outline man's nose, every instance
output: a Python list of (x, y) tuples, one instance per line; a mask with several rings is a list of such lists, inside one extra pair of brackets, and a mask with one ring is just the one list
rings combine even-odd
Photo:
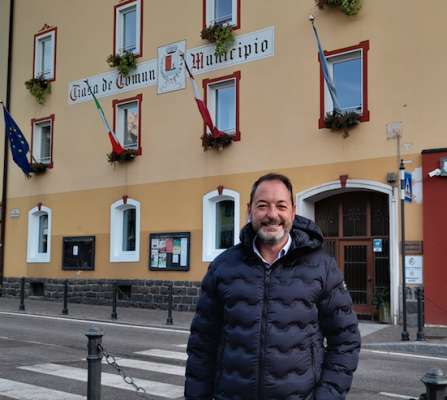
[(271, 205), (268, 209), (268, 217), (272, 218), (276, 218), (278, 216), (278, 212), (277, 208), (273, 205)]

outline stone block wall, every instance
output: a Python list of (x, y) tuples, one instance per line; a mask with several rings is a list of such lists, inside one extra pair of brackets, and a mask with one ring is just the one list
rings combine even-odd
[[(117, 306), (128, 306), (157, 309), (167, 309), (169, 301), (169, 289), (172, 284), (173, 291), (173, 311), (195, 311), (200, 292), (200, 282), (178, 281), (134, 280), (77, 280), (69, 280), (68, 291), (68, 301), (72, 303), (111, 305), (113, 298), (113, 284), (124, 290), (118, 290)], [(36, 296), (36, 289), (43, 289), (43, 296), (39, 297), (47, 300), (62, 301), (64, 293), (64, 280), (43, 278), (26, 278), (25, 283), (25, 297)], [(4, 278), (2, 295), (6, 297), (20, 297), (21, 278)], [(130, 287), (130, 297), (128, 296)]]

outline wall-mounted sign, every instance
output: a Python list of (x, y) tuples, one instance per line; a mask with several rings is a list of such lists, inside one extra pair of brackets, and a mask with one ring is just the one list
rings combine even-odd
[(423, 282), (423, 256), (405, 256), (406, 280), (406, 284), (413, 285), (421, 285)]
[(149, 266), (150, 270), (189, 270), (190, 262), (190, 232), (180, 232), (178, 233), (164, 233), (150, 234), (149, 241)]
[(184, 62), (181, 54), (186, 54), (186, 41), (182, 41), (158, 48), (158, 94), (166, 93), (177, 90), (184, 89), (186, 85), (186, 79)]
[(405, 254), (408, 255), (422, 255), (423, 253), (423, 241), (405, 241), (404, 245), (405, 247)]
[(373, 239), (373, 251), (376, 252), (382, 252), (382, 239)]
[[(211, 44), (190, 49), (186, 51), (186, 60), (194, 75), (198, 75), (230, 67), (235, 65), (247, 63), (274, 56), (275, 52), (275, 28), (273, 26), (235, 37), (235, 41), (232, 47), (222, 56), (215, 55), (215, 45)], [(76, 104), (93, 100), (85, 81), (87, 79), (94, 93), (97, 98), (109, 96), (151, 86), (156, 85), (160, 74), (158, 73), (159, 59), (151, 59), (137, 64), (137, 68), (125, 78), (115, 70), (70, 82), (68, 86), (68, 104)], [(175, 63), (175, 59), (164, 58), (165, 68), (173, 68), (170, 62)], [(166, 50), (166, 55), (169, 46), (163, 46)], [(167, 74), (168, 79), (171, 74)]]
[(405, 201), (408, 202), (412, 202), (413, 198), (412, 187), (412, 175), (411, 173), (406, 171), (404, 175), (404, 189)]
[(13, 218), (18, 218), (20, 215), (20, 209), (16, 208), (14, 208), (10, 210), (10, 217)]

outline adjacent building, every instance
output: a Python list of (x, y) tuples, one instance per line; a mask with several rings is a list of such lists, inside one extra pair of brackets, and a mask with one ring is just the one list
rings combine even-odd
[[(318, 8), (313, 0), (272, 2), (265, 0), (211, 0), (180, 2), (137, 0), (98, 0), (93, 2), (42, 0), (38, 2), (14, 0), (10, 111), (31, 145), (30, 161), (35, 171), (28, 180), (11, 160), (8, 170), (3, 294), (16, 295), (20, 278), (26, 276), (28, 294), (60, 299), (63, 281), (69, 279), (72, 301), (109, 303), (113, 284), (119, 285), (120, 301), (147, 307), (166, 307), (168, 287), (172, 282), (176, 309), (194, 310), (201, 279), (215, 256), (237, 242), (240, 229), (246, 222), (246, 210), (251, 184), (260, 175), (273, 170), (288, 175), (293, 182), (298, 213), (318, 222), (327, 238), (325, 246), (337, 259), (359, 315), (376, 318), (378, 305), (390, 304), (390, 322), (398, 322), (401, 308), (400, 205), (399, 166), (401, 157), (406, 161), (408, 202), (405, 207), (405, 245), (408, 255), (409, 312), (413, 311), (413, 288), (426, 284), (426, 323), (447, 325), (446, 297), (441, 284), (445, 279), (442, 222), (447, 220), (446, 196), (447, 178), (441, 173), (430, 178), (427, 172), (440, 167), (439, 160), (447, 154), (443, 119), (446, 55), (440, 50), (444, 36), (446, 3), (437, 0), (428, 8), (415, 1), (366, 0), (357, 16), (346, 16), (337, 8)], [(324, 80), (309, 14), (314, 15), (344, 115), (351, 114), (348, 121), (327, 120), (335, 108)], [(226, 135), (214, 139), (198, 111), (185, 63), (191, 71), (217, 128)], [(203, 28), (214, 26), (231, 26), (234, 39), (218, 56), (215, 44), (200, 38)], [(94, 92), (116, 137), (126, 151), (118, 162), (105, 129), (91, 93)], [(108, 56), (119, 55), (124, 62), (135, 57), (137, 66), (126, 76), (107, 64)], [(40, 92), (45, 98), (41, 105), (24, 85), (32, 78), (51, 83), (51, 94), (44, 86)]]

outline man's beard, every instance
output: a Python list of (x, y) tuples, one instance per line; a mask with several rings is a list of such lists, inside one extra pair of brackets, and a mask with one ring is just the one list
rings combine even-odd
[[(279, 243), (283, 241), (285, 237), (289, 234), (292, 224), (286, 221), (279, 219), (268, 219), (260, 222), (253, 226), (258, 238), (262, 243), (270, 245), (274, 245)], [(269, 228), (267, 227), (271, 225), (276, 225), (282, 228), (274, 232), (264, 231), (263, 229), (264, 227)]]

